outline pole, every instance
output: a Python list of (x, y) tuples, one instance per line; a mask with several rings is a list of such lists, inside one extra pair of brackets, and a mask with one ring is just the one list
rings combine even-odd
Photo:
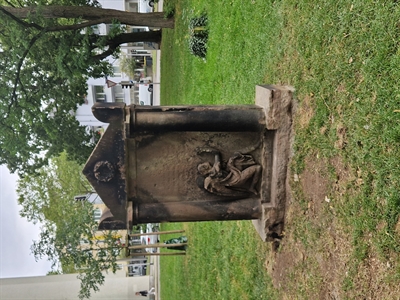
[(149, 235), (156, 235), (167, 234), (182, 233), (186, 231), (184, 230), (172, 230), (170, 231), (165, 231), (155, 232), (145, 233), (129, 234), (129, 237), (133, 237)]
[[(145, 255), (152, 256), (164, 256), (181, 255), (186, 255), (186, 252), (182, 251), (184, 252), (177, 252), (173, 253), (167, 252), (149, 253), (148, 253)], [(143, 253), (132, 253), (131, 256), (138, 256), (143, 255)]]
[[(144, 260), (147, 258), (137, 259), (129, 258), (125, 258), (123, 259), (119, 259), (115, 261), (120, 262), (131, 261), (135, 261), (139, 262)], [(147, 254), (145, 253), (141, 253), (142, 255), (140, 256), (144, 256)]]
[(167, 244), (159, 243), (157, 244), (140, 245), (134, 246), (129, 246), (128, 249), (137, 249), (154, 248), (160, 248), (171, 247), (175, 247), (184, 246), (188, 244), (186, 243)]

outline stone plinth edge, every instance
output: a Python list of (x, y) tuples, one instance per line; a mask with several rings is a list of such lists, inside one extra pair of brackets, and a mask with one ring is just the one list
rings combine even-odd
[(272, 160), (270, 163), (272, 166), (270, 192), (270, 202), (266, 203), (262, 203), (262, 217), (257, 220), (253, 220), (253, 224), (263, 241), (275, 241), (281, 239), (284, 233), (284, 228), (285, 210), (287, 194), (287, 178), (291, 145), (293, 97), (294, 88), (289, 86), (267, 85), (256, 85), (256, 91), (255, 104), (263, 108), (266, 119), (266, 129), (270, 131), (274, 131), (274, 136), (272, 144)]

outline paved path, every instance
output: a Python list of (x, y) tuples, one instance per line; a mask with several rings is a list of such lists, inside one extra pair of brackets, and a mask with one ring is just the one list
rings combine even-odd
[(149, 263), (150, 261), (149, 270), (149, 291), (153, 286), (155, 289), (156, 295), (149, 295), (149, 299), (152, 300), (159, 300), (161, 299), (160, 294), (161, 290), (160, 283), (160, 266), (159, 261), (160, 257), (158, 256), (149, 256)]
[[(153, 94), (153, 105), (156, 106), (160, 105), (160, 86), (161, 74), (160, 72), (161, 50), (157, 50), (156, 53), (156, 67), (155, 74), (153, 74), (154, 89)], [(157, 11), (163, 11), (163, 0), (159, 0), (157, 4)]]
[(160, 104), (160, 66), (161, 50), (157, 50), (156, 53), (156, 69), (154, 74), (153, 75), (153, 88), (154, 86), (153, 93), (153, 105), (155, 106), (159, 106)]

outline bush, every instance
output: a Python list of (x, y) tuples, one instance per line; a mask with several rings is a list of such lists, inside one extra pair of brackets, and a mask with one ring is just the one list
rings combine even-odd
[(199, 57), (204, 58), (206, 57), (207, 47), (208, 34), (207, 25), (207, 20), (208, 20), (206, 15), (199, 16), (201, 17), (191, 19), (189, 25), (190, 36), (189, 41), (189, 48), (192, 54)]

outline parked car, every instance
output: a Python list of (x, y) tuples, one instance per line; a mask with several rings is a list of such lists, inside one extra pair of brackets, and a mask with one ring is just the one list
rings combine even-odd
[[(148, 245), (157, 244), (159, 241), (159, 235), (157, 234), (152, 234), (145, 237), (147, 238), (146, 243)], [(158, 224), (155, 224), (149, 223), (147, 224), (146, 225), (146, 233), (154, 233), (159, 231), (158, 228), (159, 228)], [(146, 252), (152, 253), (156, 253), (157, 252), (157, 248), (155, 247), (148, 247), (150, 248), (146, 248)]]
[(138, 12), (143, 13), (149, 13), (153, 12), (154, 2), (155, 4), (154, 0), (139, 0), (138, 3), (139, 9), (138, 7)]
[[(147, 236), (130, 236), (129, 239), (129, 246), (134, 246), (147, 245)], [(144, 256), (145, 254), (145, 249), (130, 249), (129, 251), (132, 253), (143, 253)], [(143, 230), (140, 226), (138, 229), (132, 232), (132, 233), (143, 234)]]
[(153, 105), (153, 84), (151, 83), (139, 83), (139, 104), (142, 105)]
[[(129, 246), (148, 245), (157, 244), (159, 241), (159, 235), (157, 234), (148, 234), (150, 235), (145, 234), (145, 235), (136, 236), (134, 237), (130, 237), (129, 242)], [(140, 229), (139, 229), (135, 232), (138, 233), (143, 234), (143, 230), (146, 233), (151, 233), (158, 232), (159, 230), (159, 224), (153, 224), (149, 223), (145, 225), (140, 225)], [(140, 249), (130, 250), (137, 253), (141, 252), (145, 253), (142, 255), (145, 255), (146, 251), (148, 253), (153, 253), (157, 252), (157, 248), (155, 247), (147, 247), (144, 249)]]

